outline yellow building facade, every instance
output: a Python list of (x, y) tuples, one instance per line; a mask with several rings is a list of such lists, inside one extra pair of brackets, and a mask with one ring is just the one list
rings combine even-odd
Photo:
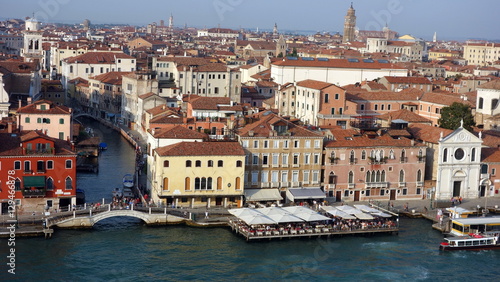
[(176, 144), (154, 149), (154, 162), (151, 196), (155, 204), (179, 207), (212, 207), (216, 206), (229, 207), (241, 207), (243, 202), (245, 159), (245, 154), (239, 142), (181, 142)]

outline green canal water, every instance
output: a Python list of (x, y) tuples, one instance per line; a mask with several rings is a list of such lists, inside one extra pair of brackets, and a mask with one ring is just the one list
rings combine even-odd
[[(500, 277), (500, 251), (466, 251), (444, 252), (437, 249), (443, 236), (431, 228), (430, 221), (401, 218), (399, 235), (382, 235), (367, 237), (343, 237), (275, 240), (271, 241), (247, 242), (227, 228), (195, 228), (184, 226), (150, 227), (143, 226), (140, 220), (129, 218), (112, 218), (98, 222), (93, 229), (84, 231), (70, 230), (57, 230), (52, 239), (34, 238), (17, 238), (15, 247), (16, 259), (16, 275), (8, 274), (7, 257), (9, 248), (5, 239), (0, 240), (1, 267), (0, 281), (184, 281), (188, 280), (209, 281), (228, 281), (232, 280), (255, 281), (284, 280), (335, 281), (497, 281)], [(108, 149), (100, 158), (100, 169), (98, 174), (81, 174), (78, 178), (79, 188), (85, 189), (88, 202), (97, 202), (103, 198), (110, 199), (112, 188), (121, 185), (122, 176), (133, 171), (134, 163), (133, 149), (117, 134), (92, 122), (96, 132), (108, 145)]]

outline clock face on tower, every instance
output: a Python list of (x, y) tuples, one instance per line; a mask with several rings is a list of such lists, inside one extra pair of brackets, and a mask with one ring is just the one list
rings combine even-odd
[(465, 154), (463, 149), (459, 148), (455, 151), (455, 154), (454, 155), (456, 160), (462, 160), (464, 158)]

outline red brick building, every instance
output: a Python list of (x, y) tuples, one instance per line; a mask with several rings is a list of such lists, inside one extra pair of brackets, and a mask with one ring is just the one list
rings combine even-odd
[(67, 208), (76, 203), (76, 154), (71, 144), (66, 141), (50, 137), (38, 131), (28, 131), (17, 133), (10, 132), (0, 133), (0, 182), (0, 198), (2, 215), (6, 213), (9, 205), (9, 195), (13, 194), (19, 212), (40, 212), (47, 208), (50, 210)]

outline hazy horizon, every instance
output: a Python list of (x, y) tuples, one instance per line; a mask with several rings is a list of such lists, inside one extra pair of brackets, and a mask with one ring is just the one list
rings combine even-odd
[[(72, 0), (23, 0), (21, 5), (17, 2), (9, 2), (1, 4), (0, 18), (6, 19), (19, 18), (23, 19), (34, 14), (41, 22), (73, 24), (79, 23), (88, 18), (92, 24), (126, 24), (136, 26), (144, 26), (153, 22), (159, 23), (163, 19), (166, 26), (172, 13), (175, 27), (184, 27), (208, 28), (220, 26), (225, 28), (255, 30), (271, 30), (276, 22), (280, 32), (288, 31), (305, 32), (343, 32), (344, 17), (352, 1), (317, 1), (304, 6), (304, 1), (292, 0), (285, 1), (243, 0), (205, 0), (169, 1), (151, 0), (146, 3), (128, 0), (118, 1), (114, 0), (104, 1), (89, 0), (83, 2)], [(473, 2), (462, 0), (453, 1), (449, 0), (436, 1), (426, 0), (359, 0), (352, 3), (357, 15), (357, 28), (361, 30), (381, 30), (386, 24), (401, 35), (408, 34), (430, 40), (436, 31), (438, 40), (458, 40), (475, 39), (496, 40), (500, 39), (500, 33), (492, 23), (500, 6), (500, 1), (492, 0), (480, 0)]]

